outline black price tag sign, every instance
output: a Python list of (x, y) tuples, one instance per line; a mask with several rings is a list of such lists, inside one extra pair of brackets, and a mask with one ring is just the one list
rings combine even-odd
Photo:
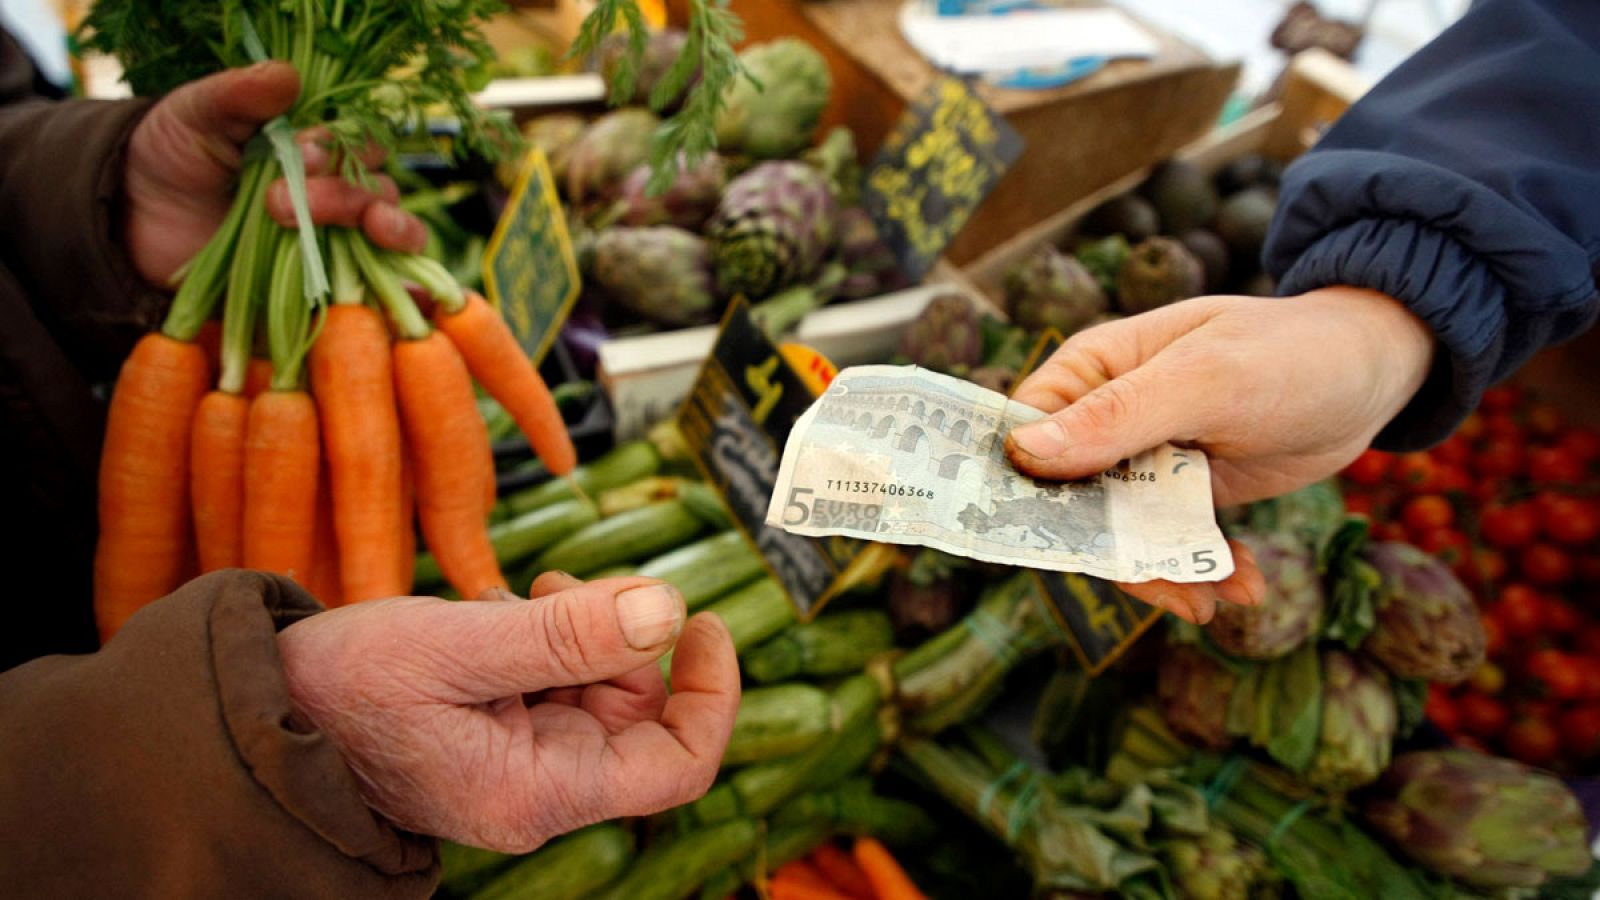
[(482, 264), (487, 297), (501, 312), (536, 367), (543, 361), (581, 292), (580, 276), (561, 204), (544, 152), (535, 147), (525, 160), (509, 201), (496, 226)]
[(743, 299), (736, 299), (727, 310), (717, 340), (679, 413), (678, 425), (708, 483), (719, 491), (736, 525), (761, 556), (773, 577), (785, 588), (802, 621), (815, 617), (827, 600), (848, 584), (849, 565), (860, 554), (863, 542), (848, 538), (812, 538), (788, 533), (765, 523), (769, 502), (775, 488), (782, 451), (793, 424), (813, 402), (813, 392), (753, 322)]
[(906, 111), (863, 176), (863, 204), (872, 215), (885, 241), (894, 250), (901, 268), (915, 281), (920, 281), (997, 182), (1021, 153), (1023, 140), (1011, 125), (986, 105), (963, 80), (944, 77)]
[[(1070, 649), (1090, 675), (1098, 675), (1119, 658), (1134, 641), (1161, 618), (1162, 611), (1129, 597), (1111, 582), (1079, 574), (1035, 570), (1034, 574), (1053, 614), (1069, 638)], [(1041, 337), (1021, 372), (1018, 381), (1055, 353), (1063, 343), (1063, 337), (1051, 329)]]

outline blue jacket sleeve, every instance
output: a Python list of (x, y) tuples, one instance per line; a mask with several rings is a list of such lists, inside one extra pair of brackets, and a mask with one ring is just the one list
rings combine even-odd
[(1432, 328), (1441, 347), (1422, 391), (1380, 434), (1375, 444), (1390, 449), (1417, 449), (1443, 439), (1475, 404), (1485, 387), (1510, 374), (1540, 348), (1574, 336), (1591, 325), (1600, 307), (1596, 286), (1600, 234), (1600, 5), (1588, 0), (1485, 0), (1375, 87), (1285, 174), (1278, 213), (1264, 251), (1266, 266), (1286, 295), (1337, 284), (1371, 288), (1402, 301)]

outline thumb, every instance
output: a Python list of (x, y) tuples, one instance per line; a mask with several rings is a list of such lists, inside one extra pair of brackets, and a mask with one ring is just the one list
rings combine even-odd
[(245, 142), (266, 122), (288, 110), (300, 93), (300, 78), (291, 64), (280, 61), (268, 61), (247, 67), (223, 71), (180, 87), (167, 96), (160, 104), (177, 123), (205, 136), (220, 136), (237, 145)]
[(1162, 354), (1143, 365), (1105, 382), (1047, 418), (1014, 428), (1005, 441), (1006, 451), (1015, 468), (1034, 477), (1053, 480), (1070, 480), (1100, 473), (1137, 454), (1169, 441), (1194, 439), (1206, 401), (1203, 391), (1213, 391), (1191, 370), (1179, 368), (1168, 354)]
[(454, 661), (444, 690), (457, 694), (455, 702), (474, 703), (558, 687), (589, 684), (615, 678), (655, 662), (673, 644), (684, 625), (687, 607), (678, 591), (666, 583), (634, 577), (573, 584), (531, 601), (512, 599), (452, 604), (439, 610), (440, 617), (426, 624), (427, 656)]

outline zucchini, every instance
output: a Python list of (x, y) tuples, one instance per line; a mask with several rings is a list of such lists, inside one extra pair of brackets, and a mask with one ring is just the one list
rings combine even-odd
[(608, 490), (595, 498), (602, 516), (607, 518), (655, 503), (682, 497), (683, 486), (690, 482), (679, 476), (655, 475), (635, 480), (625, 485)]
[(440, 841), (441, 872), (440, 893), (452, 897), (467, 897), (494, 878), (519, 858), (513, 855), (455, 843), (450, 841)]
[(750, 819), (735, 819), (683, 834), (653, 846), (638, 858), (637, 862), (619, 879), (598, 896), (598, 900), (680, 900), (691, 895), (714, 874), (748, 857), (758, 844), (764, 826)]
[[(776, 634), (795, 620), (794, 609), (782, 587), (770, 577), (759, 579), (712, 603), (706, 610), (718, 615), (729, 629), (736, 651), (740, 653)], [(662, 674), (670, 681), (673, 653), (669, 650), (659, 661)]]
[(632, 566), (622, 565), (609, 568), (593, 573), (587, 577), (587, 580), (593, 581), (612, 578), (629, 577), (637, 574), (636, 570)]
[(882, 610), (870, 609), (826, 614), (811, 622), (796, 624), (752, 650), (740, 660), (746, 672), (756, 682), (771, 683), (799, 676), (832, 676), (848, 674), (863, 669), (872, 658), (893, 647), (893, 629), (888, 617)]
[(605, 823), (586, 828), (554, 841), (518, 862), (472, 895), (473, 900), (517, 900), (534, 897), (544, 900), (582, 900), (617, 878), (627, 866), (633, 853), (634, 838), (630, 831), (614, 823)]
[(671, 500), (643, 507), (595, 522), (546, 549), (537, 559), (533, 567), (540, 571), (558, 570), (580, 577), (614, 566), (651, 557), (690, 540), (703, 530), (705, 524), (678, 500)]
[(678, 548), (648, 561), (638, 567), (636, 574), (664, 581), (676, 587), (683, 596), (689, 610), (694, 610), (759, 576), (764, 570), (763, 561), (739, 532), (726, 531)]
[(733, 730), (722, 760), (724, 766), (743, 764), (791, 755), (806, 749), (831, 732), (832, 704), (828, 692), (809, 684), (791, 683), (746, 690), (741, 699)]
[(743, 884), (756, 882), (759, 876), (775, 871), (788, 863), (806, 856), (829, 839), (830, 831), (820, 823), (799, 823), (801, 824), (769, 827), (765, 839), (765, 846), (750, 859), (719, 872), (706, 882), (699, 895), (700, 900), (722, 900), (735, 894)]
[(927, 812), (913, 803), (877, 794), (873, 789), (871, 777), (857, 774), (829, 789), (800, 795), (776, 811), (769, 821), (774, 829), (810, 824), (823, 824), (834, 833), (872, 836), (897, 846), (915, 845), (929, 841), (937, 834), (937, 827)]
[(578, 467), (573, 471), (570, 479), (554, 479), (512, 495), (505, 501), (511, 513), (517, 515), (536, 509), (577, 498), (572, 486), (574, 482), (590, 497), (642, 478), (653, 475), (660, 469), (661, 459), (654, 446), (647, 441), (635, 441), (619, 445), (595, 461)]
[(704, 482), (690, 481), (685, 484), (680, 495), (690, 509), (705, 520), (709, 527), (719, 530), (725, 530), (733, 527), (732, 519), (722, 498), (716, 489)]
[[(503, 569), (554, 544), (561, 539), (596, 522), (599, 516), (593, 505), (580, 499), (566, 502), (534, 510), (507, 521), (491, 525), (487, 532), (497, 560)], [(445, 580), (432, 553), (418, 553), (415, 563), (413, 579), (416, 586), (431, 586), (441, 584)]]

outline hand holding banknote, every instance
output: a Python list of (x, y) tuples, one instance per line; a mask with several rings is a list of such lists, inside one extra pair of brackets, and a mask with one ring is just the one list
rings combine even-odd
[[(1076, 334), (1013, 393), (1015, 401), (1051, 413), (1050, 418), (1016, 428), (1007, 442), (1007, 452), (1017, 469), (1041, 479), (1071, 479), (1089, 475), (1164, 442), (1196, 447), (1208, 454), (1215, 503), (1228, 506), (1285, 493), (1330, 475), (1355, 458), (1420, 389), (1431, 364), (1433, 343), (1430, 329), (1395, 300), (1370, 291), (1335, 286), (1292, 298), (1201, 297)], [(1152, 581), (1121, 586), (1132, 595), (1195, 621), (1209, 621), (1218, 600), (1250, 605), (1263, 597), (1264, 583), (1246, 552), (1233, 543), (1236, 572), (1217, 584)]]

